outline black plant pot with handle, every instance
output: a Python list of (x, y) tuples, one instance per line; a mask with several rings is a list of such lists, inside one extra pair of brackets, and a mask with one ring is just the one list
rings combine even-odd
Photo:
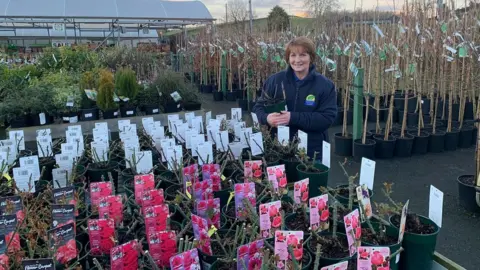
[(472, 140), (471, 140), (473, 132), (473, 126), (463, 126), (459, 133), (458, 146), (460, 148), (467, 148), (471, 146), (471, 144)]
[(353, 156), (355, 161), (357, 162), (361, 162), (362, 158), (365, 157), (365, 158), (373, 160), (375, 157), (375, 146), (376, 142), (374, 140), (368, 139), (365, 142), (365, 144), (363, 144), (361, 139), (356, 139), (358, 140), (354, 140), (353, 147)]
[(480, 207), (476, 202), (475, 175), (462, 175), (457, 178), (458, 189), (459, 203), (464, 209), (470, 212), (475, 213), (480, 213)]
[(268, 113), (278, 113), (282, 111), (286, 111), (286, 102), (284, 101), (282, 101), (275, 104), (265, 106), (265, 112)]
[(97, 108), (93, 108), (89, 109), (84, 109), (80, 110), (80, 121), (94, 121), (99, 119), (99, 109)]
[(11, 119), (9, 123), (11, 128), (19, 128), (28, 127), (29, 125), (28, 116), (26, 115), (22, 115), (12, 119)]
[(459, 142), (458, 143), (459, 138), (459, 134), (460, 134), (459, 130), (455, 129), (453, 129), (453, 127), (451, 132), (446, 132), (445, 137), (444, 146), (444, 150), (447, 151), (454, 151), (457, 149)]
[(137, 108), (134, 106), (125, 106), (120, 108), (121, 117), (131, 117), (136, 116), (137, 112)]
[(436, 132), (430, 134), (430, 138), (428, 146), (428, 151), (434, 153), (439, 153), (444, 151), (445, 139), (445, 132), (440, 130), (436, 130)]
[(396, 140), (394, 154), (397, 157), (410, 157), (412, 153), (413, 143), (414, 145), (414, 136), (407, 133), (405, 133), (403, 138), (399, 133), (396, 137), (395, 135)]
[(61, 116), (63, 123), (77, 123), (79, 119), (78, 114), (78, 112), (66, 112), (61, 114), (63, 115)]
[(385, 140), (383, 135), (379, 136), (374, 135), (374, 139), (376, 143), (375, 148), (375, 157), (378, 158), (385, 159), (392, 158), (394, 154), (395, 146), (396, 142), (396, 138), (391, 135), (389, 136), (387, 140)]
[(111, 109), (113, 110), (102, 111), (103, 120), (104, 119), (111, 119), (118, 118), (119, 113), (118, 109)]
[(39, 114), (31, 114), (30, 117), (30, 122), (32, 126), (39, 126), (52, 124), (54, 121), (54, 117), (51, 115), (47, 113), (41, 113)]
[(238, 105), (242, 110), (243, 111), (248, 111), (248, 100), (246, 99), (238, 99)]
[(160, 114), (160, 109), (159, 105), (155, 104), (148, 104), (144, 106), (144, 110), (146, 115), (153, 115)]
[(341, 132), (339, 133), (335, 133), (334, 137), (335, 147), (334, 153), (337, 155), (347, 157), (352, 156), (353, 146), (353, 138), (351, 133), (348, 133), (345, 137), (344, 135), (343, 137)]
[(420, 135), (418, 135), (418, 132), (409, 132), (407, 133), (413, 136), (414, 136), (412, 148), (412, 154), (416, 154), (421, 155), (425, 154), (428, 152), (428, 148), (430, 137), (430, 133), (426, 131), (420, 131)]
[(180, 111), (180, 105), (173, 101), (169, 102), (167, 102), (163, 107), (164, 109), (164, 113), (175, 113)]
[(214, 101), (223, 101), (223, 92), (221, 91), (216, 91), (214, 92), (213, 93), (213, 97)]
[(225, 97), (227, 101), (236, 101), (237, 97), (237, 91), (229, 91), (227, 92)]
[(183, 106), (184, 110), (188, 111), (192, 111), (201, 110), (201, 103), (197, 102), (189, 101), (191, 102), (187, 102), (183, 103)]

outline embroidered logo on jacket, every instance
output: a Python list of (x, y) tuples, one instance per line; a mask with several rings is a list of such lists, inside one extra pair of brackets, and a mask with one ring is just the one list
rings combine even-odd
[(306, 97), (305, 104), (307, 106), (313, 106), (315, 103), (315, 96), (313, 95), (309, 95)]

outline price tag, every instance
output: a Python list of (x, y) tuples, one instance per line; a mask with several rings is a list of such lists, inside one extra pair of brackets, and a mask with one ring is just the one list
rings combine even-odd
[(432, 185), (430, 186), (429, 207), (429, 218), (433, 221), (440, 227), (442, 226), (443, 204), (443, 199), (444, 195), (443, 192), (438, 189)]
[(374, 182), (375, 166), (376, 162), (372, 160), (363, 157), (362, 160), (361, 167), (359, 184), (361, 185), (366, 184), (369, 189), (373, 191)]

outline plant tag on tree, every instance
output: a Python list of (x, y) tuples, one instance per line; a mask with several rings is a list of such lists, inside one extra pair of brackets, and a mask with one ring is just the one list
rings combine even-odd
[(243, 183), (234, 185), (235, 199), (235, 208), (236, 218), (243, 221), (249, 216), (249, 212), (247, 209), (247, 205), (245, 205), (244, 200), (245, 198), (250, 204), (250, 210), (255, 212), (256, 200), (255, 183)]
[(401, 243), (403, 240), (403, 238), (405, 231), (406, 222), (408, 211), (409, 200), (407, 200), (407, 201), (402, 209), (402, 212), (400, 221), (399, 236), (399, 241), (397, 242)]
[(107, 133), (109, 132), (108, 125), (108, 123), (106, 122), (98, 122), (96, 123), (95, 124), (95, 128), (104, 132)]
[(437, 226), (441, 227), (442, 226), (443, 204), (443, 199), (444, 195), (443, 192), (438, 189), (432, 185), (430, 186), (429, 205), (429, 218), (437, 224)]
[(213, 254), (211, 245), (211, 241), (210, 237), (208, 233), (209, 228), (207, 220), (197, 215), (192, 214), (191, 217), (192, 225), (195, 239), (202, 239), (202, 240), (199, 244), (198, 242), (197, 248), (204, 253), (211, 256)]
[(197, 145), (197, 151), (199, 155), (198, 157), (199, 157), (198, 161), (199, 165), (209, 164), (214, 162), (213, 153), (213, 146), (211, 142), (204, 142)]
[(221, 125), (221, 121), (217, 119), (210, 119), (210, 121), (206, 123), (208, 123), (208, 126), (210, 126), (219, 130), (220, 130)]
[(55, 270), (55, 266), (53, 258), (42, 258), (40, 259), (34, 259), (22, 260), (21, 265), (22, 263), (22, 270)]
[(362, 160), (360, 172), (360, 176), (359, 183), (361, 185), (366, 184), (369, 189), (373, 191), (374, 182), (375, 168), (376, 162), (372, 160), (363, 157)]
[[(75, 157), (79, 157), (83, 154), (84, 150), (84, 141), (83, 137), (81, 133), (75, 133), (78, 135), (74, 136), (69, 136), (67, 135), (66, 140), (67, 144), (69, 145), (73, 145), (73, 149), (70, 149), (69, 147), (68, 151), (65, 152), (68, 154), (70, 154)], [(67, 132), (67, 134), (70, 133), (71, 132)], [(62, 151), (63, 153), (63, 148)]]
[(192, 186), (193, 186), (193, 193), (195, 200), (207, 200), (212, 199), (214, 198), (213, 191), (212, 182), (207, 180), (201, 181), (196, 180), (193, 185), (188, 186), (187, 184), (187, 188), (188, 188), (186, 192), (188, 197), (188, 194), (191, 194)]
[(243, 148), (248, 148), (249, 146), (249, 144), (250, 136), (253, 132), (251, 127), (247, 128), (243, 128), (241, 131), (240, 142), (242, 144)]
[(390, 262), (389, 258), (390, 254), (390, 247), (366, 247), (362, 246), (358, 248), (357, 261), (357, 269), (368, 270), (386, 269), (390, 269)]
[(69, 187), (58, 188), (53, 190), (53, 202), (56, 204), (70, 204), (75, 206), (75, 216), (78, 216), (78, 207), (76, 198), (75, 187), (73, 186), (67, 186)]
[(229, 147), (229, 140), (228, 131), (220, 131), (215, 133), (215, 139), (216, 149), (221, 152), (227, 152)]
[(198, 145), (205, 142), (205, 136), (202, 134), (196, 134), (191, 136), (191, 142), (192, 150), (191, 148), (192, 156), (194, 157), (198, 157)]
[(178, 114), (174, 114), (172, 115), (168, 115), (167, 117), (168, 123), (168, 127), (169, 131), (173, 133), (173, 122), (177, 120), (179, 120), (179, 116)]
[(123, 120), (118, 120), (118, 129), (121, 133), (121, 131), (125, 131), (126, 129), (126, 128), (130, 126), (130, 119), (121, 119)]
[(66, 104), (67, 107), (73, 107), (74, 105), (74, 97), (72, 96), (68, 96)]
[(175, 146), (175, 140), (173, 139), (169, 139), (165, 138), (160, 141), (160, 149), (159, 149), (161, 153), (162, 158), (162, 162), (166, 162), (167, 161), (166, 157), (167, 153), (166, 152), (168, 148)]
[(329, 218), (328, 197), (328, 193), (320, 196), (314, 197), (309, 199), (310, 219), (310, 226), (312, 230), (317, 232), (320, 231), (324, 231), (329, 229)]
[(263, 137), (261, 132), (256, 132), (258, 133), (251, 133), (250, 136), (249, 141), (251, 150), (251, 154), (254, 156), (262, 155), (264, 152), (264, 144)]
[(109, 148), (109, 145), (107, 141), (93, 141), (95, 142), (91, 142), (91, 149), (92, 159), (94, 163), (103, 162), (109, 161), (108, 160)]
[(261, 181), (263, 173), (262, 162), (262, 160), (254, 160), (250, 161), (244, 161), (244, 181), (245, 183), (252, 182), (256, 182)]
[(167, 149), (166, 153), (166, 157), (169, 171), (170, 170), (176, 170), (182, 166), (183, 162), (183, 150), (181, 145), (177, 145)]
[(36, 130), (36, 135), (37, 137), (46, 136), (51, 136), (51, 129), (49, 128), (45, 129), (42, 129)]
[(242, 121), (242, 109), (240, 108), (231, 108), (231, 119), (236, 121), (238, 122)]
[(115, 224), (113, 219), (88, 219), (88, 233), (90, 241), (90, 246), (91, 254), (95, 256), (110, 254), (110, 250), (114, 247), (115, 243)]
[(260, 233), (261, 237), (265, 238), (269, 238), (274, 237), (276, 231), (280, 229), (282, 224), (282, 218), (280, 213), (281, 209), (281, 201), (275, 201), (268, 203), (264, 204), (260, 204), (259, 209), (260, 229)]
[(68, 178), (71, 174), (71, 170), (62, 168), (54, 168), (56, 169), (52, 169), (52, 173), (53, 183), (54, 188), (62, 188), (67, 186)]
[(356, 187), (356, 190), (357, 200), (362, 203), (360, 208), (359, 206), (361, 217), (362, 222), (364, 222), (372, 217), (372, 208), (370, 199), (369, 190), (365, 184)]
[(300, 206), (306, 206), (308, 202), (309, 196), (309, 177), (305, 179), (301, 180), (294, 183), (294, 201), (295, 205)]
[(137, 151), (139, 152), (135, 152), (136, 168), (136, 172), (139, 173), (149, 173), (153, 168), (152, 152), (150, 151)]
[(348, 214), (349, 215), (344, 216), (344, 222), (348, 243), (350, 256), (352, 256), (357, 252), (357, 248), (360, 246), (361, 242), (361, 225), (359, 217), (359, 213), (358, 209), (355, 209), (355, 210)]
[(280, 195), (284, 195), (288, 193), (287, 186), (287, 178), (285, 170), (285, 165), (283, 164), (281, 165), (267, 167), (268, 180), (271, 181), (274, 191)]
[(53, 204), (52, 207), (52, 228), (62, 227), (63, 226), (69, 224), (74, 224), (75, 226), (75, 206), (71, 204), (67, 204), (63, 205)]
[(107, 131), (105, 131), (102, 129), (94, 128), (93, 130), (92, 128), (93, 141), (96, 142), (107, 142), (107, 144), (110, 140), (110, 133), (107, 129)]
[(323, 141), (322, 154), (322, 164), (330, 168), (331, 152), (331, 147), (329, 142)]
[(212, 142), (212, 144), (215, 144), (215, 140), (214, 138), (216, 133), (219, 132), (219, 128), (218, 128), (215, 126), (211, 127), (213, 126), (208, 125), (206, 128), (207, 132), (207, 141)]
[(148, 173), (150, 174), (135, 175), (134, 180), (134, 184), (135, 200), (137, 204), (141, 205), (143, 196), (142, 197), (143, 192), (150, 191), (148, 190), (153, 190), (155, 187), (154, 177), (153, 173)]
[[(233, 143), (229, 143), (228, 146), (231, 152), (231, 155), (229, 156), (231, 160), (238, 160), (240, 157), (242, 153), (243, 149), (243, 145), (239, 142), (231, 142)], [(232, 154), (233, 156), (233, 157), (231, 156)]]
[(260, 269), (262, 264), (263, 258), (262, 250), (264, 246), (264, 239), (258, 240), (238, 247), (237, 254), (237, 270)]
[(148, 242), (149, 246), (149, 250), (152, 258), (158, 267), (162, 268), (166, 268), (170, 266), (169, 261), (170, 258), (175, 256), (177, 253), (176, 232), (172, 230), (173, 231), (161, 231), (153, 233), (147, 236), (149, 240)]
[(92, 212), (97, 212), (98, 207), (100, 203), (101, 198), (103, 198), (112, 195), (112, 186), (111, 182), (93, 182), (91, 183), (90, 184), (90, 203), (92, 208)]
[(128, 270), (139, 269), (138, 258), (139, 248), (139, 244), (136, 239), (121, 245), (114, 247), (110, 250), (110, 255), (111, 269), (119, 269)]
[(209, 111), (205, 113), (205, 123), (209, 123), (212, 118), (212, 113), (213, 112)]
[(13, 215), (4, 215), (0, 217), (0, 235), (4, 235), (6, 240), (11, 243), (8, 246), (8, 251), (6, 252), (16, 252), (20, 250), (20, 240), (19, 233), (16, 233), (18, 221), (17, 217), (14, 213)]
[(246, 123), (244, 122), (235, 122), (233, 127), (235, 135), (236, 136), (238, 140), (240, 140), (242, 135), (243, 135), (242, 130), (242, 129), (246, 128)]
[(155, 143), (156, 144), (160, 144), (160, 141), (165, 138), (165, 133), (164, 128), (163, 126), (157, 127), (159, 126), (154, 126), (151, 130), (151, 134), (152, 138)]
[(170, 267), (172, 270), (177, 269), (201, 269), (200, 266), (200, 262), (198, 254), (198, 250), (199, 249), (195, 248), (190, 250), (171, 257), (170, 260)]
[(185, 121), (188, 123), (189, 127), (192, 127), (192, 121), (195, 116), (194, 112), (185, 112), (184, 117), (185, 117)]
[(40, 158), (43, 157), (47, 157), (52, 155), (53, 154), (52, 147), (52, 139), (50, 135), (45, 135), (47, 136), (40, 136), (36, 138), (37, 142), (37, 147), (38, 155)]
[(13, 177), (15, 180), (16, 187), (21, 191), (26, 192), (35, 192), (35, 181), (34, 174), (30, 168), (25, 168), (19, 167), (21, 168), (13, 168)]
[(167, 220), (169, 217), (169, 209), (167, 204), (154, 205), (156, 206), (145, 207), (144, 210), (145, 227), (147, 236), (159, 231), (165, 231), (167, 228)]
[(303, 243), (304, 231), (276, 231), (275, 236), (274, 253), (279, 259), (276, 264), (277, 269), (283, 270), (290, 269), (294, 269), (294, 263), (292, 258), (289, 253), (289, 249), (291, 248), (294, 256), (298, 264), (300, 269), (302, 268), (303, 248)]
[(347, 270), (348, 268), (348, 261), (344, 261), (335, 264), (323, 267), (319, 270)]
[(214, 226), (217, 228), (220, 228), (220, 201), (219, 197), (214, 199), (202, 200), (197, 200), (196, 203), (196, 209), (197, 215), (207, 220), (208, 224), (209, 227)]
[(175, 102), (179, 102), (182, 98), (180, 94), (176, 91), (170, 94), (170, 95), (173, 99)]
[(227, 121), (227, 115), (225, 114), (218, 114), (220, 115), (216, 115), (216, 120), (219, 120), (221, 124), (222, 121)]
[(60, 264), (64, 265), (76, 258), (78, 254), (75, 237), (75, 232), (74, 223), (69, 223), (62, 226), (48, 231), (49, 239), (49, 246), (51, 250), (55, 250), (55, 255), (56, 259)]
[(38, 118), (39, 116), (39, 121), (40, 125), (45, 125), (46, 123), (46, 117), (45, 113), (39, 113)]
[(13, 164), (14, 163), (17, 156), (18, 151), (17, 150), (17, 145), (16, 145), (14, 140), (1, 140), (0, 143), (0, 152), (5, 153), (7, 157), (3, 158), (8, 161), (9, 164)]
[[(0, 200), (0, 215), (15, 215), (17, 218), (18, 223), (22, 223), (25, 217), (25, 213), (23, 209), (23, 207), (22, 200), (20, 196), (11, 196), (7, 197), (1, 197)], [(1, 251), (0, 254), (2, 254)]]
[(205, 131), (204, 130), (203, 120), (201, 116), (195, 116), (192, 120), (191, 127), (198, 130), (200, 134), (204, 134)]
[(27, 168), (32, 172), (32, 176), (33, 180), (37, 181), (40, 178), (39, 159), (37, 155), (32, 155), (34, 156), (22, 157), (20, 159), (20, 167), (23, 168)]
[(287, 126), (278, 126), (277, 138), (279, 142), (282, 146), (287, 146), (289, 143), (290, 138), (289, 131), (290, 133), (290, 128)]
[(15, 149), (21, 150), (25, 150), (25, 144), (24, 135), (24, 131), (22, 130), (16, 130), (14, 131), (9, 131), (9, 139), (14, 141), (15, 147), (16, 145)]
[(6, 240), (5, 235), (0, 235), (0, 265), (1, 265), (3, 269), (10, 269), (9, 260), (9, 258), (7, 254), (7, 246), (8, 244)]
[(132, 164), (135, 168), (137, 164), (135, 160), (134, 159), (139, 151), (140, 151), (140, 147), (139, 145), (129, 144), (124, 144), (124, 152), (126, 164), (126, 168), (131, 168), (131, 166)]

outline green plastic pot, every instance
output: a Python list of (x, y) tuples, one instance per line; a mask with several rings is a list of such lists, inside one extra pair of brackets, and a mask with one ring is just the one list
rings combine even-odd
[(320, 191), (320, 187), (328, 187), (329, 168), (322, 164), (316, 163), (314, 167), (323, 171), (318, 173), (308, 172), (305, 171), (305, 165), (301, 164), (296, 167), (297, 179), (301, 180), (309, 178), (309, 198), (310, 198), (322, 195), (322, 192)]
[(282, 111), (286, 111), (286, 102), (284, 101), (282, 101), (273, 105), (271, 105), (265, 106), (265, 112), (268, 113), (278, 113)]
[[(386, 235), (395, 238), (393, 239), (398, 239), (398, 229), (392, 226), (385, 226), (386, 228)], [(390, 254), (392, 254), (398, 250), (401, 246), (401, 244), (400, 243), (396, 243), (388, 246), (390, 250)], [(390, 262), (390, 270), (398, 270), (400, 265), (396, 262), (396, 258), (393, 258)], [(378, 232), (380, 224), (381, 223), (375, 222), (371, 222), (372, 226), (376, 232)], [(378, 246), (364, 241), (362, 241), (362, 246)], [(366, 228), (368, 227), (364, 227), (362, 224), (362, 228)]]
[[(399, 270), (421, 269), (432, 269), (434, 254), (436, 247), (437, 237), (440, 230), (438, 226), (430, 219), (424, 216), (418, 215), (421, 223), (435, 226), (435, 232), (431, 234), (416, 234), (405, 231), (402, 244), (404, 251), (400, 255)], [(392, 226), (398, 234), (399, 228), (392, 223), (392, 218), (395, 216), (391, 216), (389, 220)]]
[(287, 184), (288, 186), (292, 186), (295, 181), (296, 183), (299, 179), (296, 169), (297, 167), (300, 163), (299, 161), (291, 161), (282, 159), (280, 162), (280, 164), (284, 164), (285, 166), (285, 170), (287, 178)]
[[(320, 259), (319, 263), (320, 268), (326, 266), (332, 265), (338, 263), (338, 262), (347, 261), (356, 258), (356, 252), (353, 256), (349, 256), (342, 258), (327, 258), (320, 255)], [(309, 243), (306, 243), (306, 247), (312, 256), (312, 259), (314, 262), (315, 258), (315, 251), (311, 248)], [(340, 238), (345, 238), (345, 241), (347, 241), (347, 237), (345, 234), (337, 232), (337, 237)], [(322, 232), (318, 235), (323, 236), (328, 235), (332, 235), (332, 233), (330, 232)]]
[[(335, 197), (340, 203), (346, 206), (348, 206), (349, 201), (348, 198), (337, 194)], [(356, 192), (354, 189), (354, 197), (353, 206), (354, 208), (358, 208), (358, 202), (356, 202), (356, 197), (357, 199)], [(344, 188), (349, 186), (345, 184), (341, 185), (339, 185), (335, 187), (335, 189)], [(372, 190), (371, 189), (367, 189), (369, 190), (370, 199), (372, 199), (372, 198), (374, 194)]]

